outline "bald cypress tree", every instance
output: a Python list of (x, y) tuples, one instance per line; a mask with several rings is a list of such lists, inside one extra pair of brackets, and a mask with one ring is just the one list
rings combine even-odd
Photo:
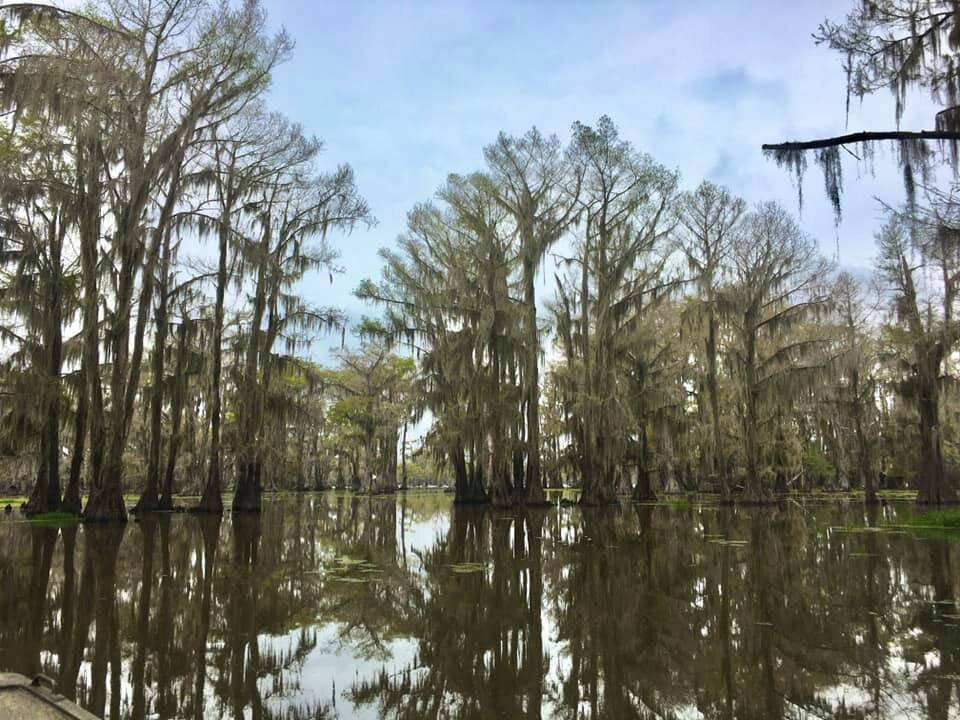
[(732, 373), (737, 377), (739, 394), (737, 401), (745, 478), (743, 497), (747, 502), (766, 502), (770, 497), (772, 489), (768, 476), (778, 463), (772, 454), (780, 417), (798, 391), (814, 381), (825, 365), (820, 353), (826, 343), (826, 337), (802, 324), (828, 308), (829, 297), (820, 284), (826, 279), (828, 267), (820, 256), (814, 243), (783, 208), (773, 202), (760, 205), (746, 220), (744, 232), (735, 239), (730, 251), (733, 279), (718, 295), (718, 308), (730, 321), (734, 339), (728, 358)]
[(511, 220), (491, 191), (489, 177), (479, 175), (451, 176), (438, 193), (439, 204), (420, 204), (408, 216), (408, 230), (400, 239), (400, 252), (382, 251), (385, 264), (381, 283), (364, 282), (357, 294), (386, 308), (380, 332), (414, 350), (419, 358), (419, 389), (422, 405), (434, 415), (435, 427), (427, 440), (449, 460), (455, 481), (455, 501), (465, 503), (492, 501), (500, 506), (525, 501), (514, 458), (523, 459), (523, 392), (517, 378), (525, 357), (520, 329), (521, 317), (514, 274), (520, 262)]
[(705, 181), (682, 199), (679, 215), (682, 230), (679, 235), (679, 245), (695, 284), (696, 290), (691, 308), (694, 321), (703, 338), (703, 381), (708, 397), (711, 427), (710, 471), (719, 480), (721, 495), (724, 499), (729, 498), (730, 486), (722, 436), (719, 379), (719, 338), (721, 317), (717, 307), (718, 292), (727, 279), (729, 253), (737, 234), (742, 231), (742, 221), (746, 208), (743, 200), (732, 195), (725, 189)]
[(841, 273), (837, 278), (833, 293), (837, 326), (838, 364), (839, 373), (824, 399), (837, 405), (847, 427), (846, 432), (853, 446), (852, 459), (848, 461), (850, 473), (858, 486), (863, 488), (865, 504), (870, 505), (877, 504), (877, 465), (875, 457), (878, 436), (876, 399), (878, 387), (876, 368), (880, 361), (877, 339), (871, 334), (872, 308), (866, 300), (863, 285), (848, 273)]
[(572, 272), (558, 281), (557, 324), (569, 368), (565, 376), (575, 420), (574, 442), (581, 463), (582, 504), (608, 504), (616, 500), (617, 479), (627, 455), (625, 427), (643, 426), (633, 402), (646, 388), (629, 388), (628, 373), (637, 381), (636, 367), (649, 359), (642, 340), (653, 313), (674, 283), (664, 269), (670, 252), (667, 240), (676, 220), (672, 212), (678, 177), (622, 141), (614, 124), (604, 116), (595, 128), (576, 123), (568, 156), (579, 187), (577, 210), (581, 217)]
[[(75, 202), (73, 169), (63, 134), (47, 114), (26, 114), (9, 133), (0, 133), (0, 176), (0, 204), (3, 230), (0, 242), (0, 315), (9, 321), (0, 326), (0, 341), (17, 346), (5, 365), (29, 374), (34, 402), (14, 394), (38, 428), (37, 469), (33, 489), (24, 510), (29, 515), (60, 509), (61, 411), (69, 385), (62, 377), (64, 350), (63, 327), (77, 309), (77, 279), (68, 235), (73, 226)], [(13, 405), (9, 396), (5, 405)]]
[(960, 225), (955, 222), (957, 206), (952, 198), (945, 197), (946, 205), (932, 208), (924, 217), (918, 218), (912, 210), (905, 214), (893, 213), (877, 237), (880, 250), (877, 265), (888, 290), (894, 325), (889, 331), (890, 343), (904, 378), (899, 387), (900, 395), (916, 410), (919, 432), (919, 465), (916, 475), (918, 493), (917, 502), (921, 504), (938, 504), (955, 499), (960, 475), (955, 465), (947, 463), (944, 452), (944, 428), (942, 408), (945, 360), (960, 338), (960, 323), (955, 316), (960, 284)]
[(335, 231), (350, 231), (359, 223), (372, 223), (372, 217), (365, 201), (358, 193), (350, 166), (342, 166), (331, 172), (317, 173), (310, 164), (314, 153), (306, 153), (299, 166), (287, 167), (265, 181), (251, 204), (254, 208), (256, 233), (244, 242), (242, 252), (251, 267), (253, 312), (249, 333), (243, 340), (245, 354), (239, 400), (241, 418), (239, 458), (240, 464), (232, 507), (233, 511), (259, 511), (261, 504), (264, 428), (266, 403), (275, 374), (282, 372), (287, 358), (275, 346), (280, 339), (286, 342), (281, 351), (292, 351), (298, 348), (298, 330), (321, 330), (343, 325), (341, 316), (335, 309), (314, 307), (291, 293), (293, 286), (312, 270), (335, 270), (336, 252), (326, 241), (328, 234)]
[(544, 137), (535, 127), (519, 139), (502, 133), (484, 151), (493, 194), (497, 201), (509, 213), (518, 240), (525, 315), (523, 322), (525, 347), (521, 378), (524, 396), (525, 428), (525, 456), (523, 496), (528, 503), (541, 505), (544, 501), (540, 463), (539, 364), (542, 348), (537, 320), (536, 297), (536, 274), (547, 252), (560, 239), (575, 217), (579, 187), (571, 178), (559, 141), (555, 136)]

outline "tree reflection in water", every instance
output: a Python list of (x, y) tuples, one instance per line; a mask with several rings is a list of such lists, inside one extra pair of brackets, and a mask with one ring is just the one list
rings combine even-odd
[(424, 494), (381, 498), (326, 494), (276, 499), (261, 514), (228, 518), (159, 515), (130, 526), (45, 527), (6, 519), (0, 526), (0, 669), (55, 677), (60, 692), (94, 712), (113, 718), (284, 718), (383, 717), (400, 718), (895, 717), (949, 718), (960, 710), (960, 585), (956, 571), (960, 543), (887, 532), (844, 532), (837, 528), (881, 526), (912, 508), (887, 506), (882, 517), (857, 505), (745, 509), (628, 506), (623, 509), (512, 511), (450, 506), (448, 496)]

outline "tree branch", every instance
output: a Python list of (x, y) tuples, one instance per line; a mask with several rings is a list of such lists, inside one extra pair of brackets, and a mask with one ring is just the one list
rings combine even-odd
[(960, 141), (960, 131), (921, 130), (917, 131), (867, 131), (808, 141), (800, 141), (775, 144), (763, 144), (762, 149), (767, 152), (778, 152), (801, 151), (841, 146), (864, 142), (888, 140), (900, 141), (915, 140), (949, 140)]

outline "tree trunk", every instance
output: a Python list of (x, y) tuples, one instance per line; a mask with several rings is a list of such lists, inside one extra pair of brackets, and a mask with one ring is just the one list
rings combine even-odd
[(169, 511), (173, 509), (173, 489), (179, 449), (181, 442), (181, 427), (187, 380), (185, 376), (187, 319), (185, 312), (177, 331), (177, 360), (175, 368), (171, 398), (171, 429), (168, 444), (168, 450), (161, 495), (158, 506), (159, 510)]
[(152, 512), (160, 509), (160, 462), (162, 438), (162, 423), (164, 390), (165, 356), (168, 327), (169, 278), (170, 260), (170, 232), (168, 228), (164, 236), (162, 254), (159, 273), (158, 304), (155, 314), (155, 323), (156, 329), (151, 360), (153, 380), (149, 411), (150, 428), (146, 478), (144, 488), (135, 508), (135, 512)]
[(60, 453), (60, 405), (61, 393), (60, 374), (62, 362), (62, 284), (61, 253), (64, 230), (60, 230), (60, 223), (54, 222), (50, 226), (49, 243), (49, 256), (43, 270), (45, 291), (43, 314), (42, 347), (44, 359), (43, 376), (41, 380), (39, 396), (42, 418), (38, 470), (35, 484), (31, 497), (23, 509), (25, 514), (32, 515), (58, 510), (61, 504), (59, 467)]
[(255, 460), (247, 463), (241, 463), (232, 505), (232, 511), (237, 512), (261, 512), (261, 490), (259, 481), (260, 473), (260, 464)]
[(114, 244), (120, 259), (120, 265), (115, 294), (115, 307), (112, 316), (110, 345), (113, 350), (111, 362), (110, 395), (111, 404), (106, 442), (106, 453), (101, 471), (92, 476), (88, 499), (82, 516), (88, 521), (125, 521), (127, 516), (123, 495), (123, 455), (126, 443), (127, 426), (125, 415), (128, 373), (130, 365), (130, 325), (135, 278), (139, 262), (139, 241), (136, 223), (128, 214), (122, 218), (114, 238)]
[[(267, 309), (266, 265), (268, 258), (269, 232), (261, 241), (263, 255), (258, 265), (255, 286), (253, 315), (246, 354), (240, 409), (242, 416), (240, 420), (241, 426), (240, 471), (237, 478), (232, 507), (232, 511), (249, 512), (260, 512), (261, 506), (259, 435), (262, 421), (261, 393), (265, 391), (267, 379), (257, 380), (257, 359), (261, 351), (262, 322)], [(262, 370), (265, 375), (268, 369), (263, 366)], [(264, 387), (261, 391), (261, 381)]]
[(401, 490), (407, 490), (408, 481), (406, 457), (407, 433), (408, 425), (404, 420), (402, 433), (401, 456)]
[(857, 445), (857, 467), (864, 493), (864, 501), (867, 506), (878, 504), (876, 481), (870, 456), (869, 440), (864, 429), (863, 405), (860, 400), (861, 390), (859, 380), (859, 372), (854, 368), (850, 374), (850, 387), (853, 405), (853, 413), (855, 437)]
[(87, 426), (88, 384), (86, 380), (86, 367), (81, 363), (80, 375), (81, 381), (77, 391), (77, 407), (74, 422), (74, 428), (73, 447), (68, 482), (61, 505), (62, 510), (79, 515), (82, 510), (82, 502), (80, 494), (80, 480), (84, 460)]
[[(95, 146), (92, 142), (87, 148), (89, 154), (84, 153), (78, 160), (78, 174), (84, 178), (80, 191), (80, 218), (81, 268), (83, 279), (83, 336), (84, 340), (83, 363), (90, 414), (89, 434), (90, 448), (90, 462), (88, 470), (88, 490), (92, 498), (95, 492), (102, 493), (102, 480), (104, 473), (104, 457), (106, 442), (106, 422), (100, 373), (99, 352), (100, 335), (99, 328), (99, 290), (98, 283), (99, 269), (100, 205), (102, 189), (98, 169), (99, 162), (94, 158)], [(120, 503), (114, 498), (114, 506), (119, 505), (121, 519), (126, 517), (120, 493)]]
[(524, 261), (525, 300), (527, 307), (527, 339), (526, 366), (524, 379), (526, 410), (526, 431), (527, 459), (524, 479), (525, 489), (524, 502), (528, 505), (547, 505), (543, 488), (541, 474), (539, 409), (539, 339), (537, 326), (535, 288), (535, 276), (532, 259), (528, 257)]
[[(123, 498), (123, 457), (138, 390), (144, 335), (152, 299), (153, 281), (162, 233), (172, 212), (181, 157), (173, 158), (175, 174), (149, 248), (144, 248), (140, 225), (141, 212), (146, 202), (146, 193), (140, 192), (148, 181), (141, 164), (130, 169), (130, 185), (134, 190), (129, 201), (119, 214), (113, 243), (119, 262), (111, 327), (111, 346), (113, 350), (110, 389), (111, 406), (106, 459), (102, 471), (93, 477), (84, 517), (88, 520), (126, 520), (126, 510)], [(130, 347), (130, 326), (133, 308), (135, 281), (139, 270), (142, 277), (132, 355)]]
[(748, 317), (744, 323), (747, 329), (747, 334), (745, 338), (744, 403), (742, 426), (746, 471), (745, 486), (743, 500), (750, 505), (769, 501), (769, 492), (764, 488), (760, 474), (760, 463), (758, 438), (759, 426), (757, 389), (755, 360), (756, 334), (752, 320)]
[(589, 481), (585, 477), (579, 502), (582, 506), (596, 506), (618, 504), (615, 473), (611, 470), (604, 470), (594, 467), (590, 473)]
[(223, 513), (221, 465), (221, 394), (222, 352), (225, 292), (227, 281), (227, 257), (230, 222), (229, 211), (225, 209), (221, 216), (219, 232), (219, 253), (212, 347), (212, 360), (210, 398), (210, 447), (208, 473), (200, 502), (192, 509), (197, 512)]
[(642, 427), (639, 434), (640, 455), (637, 467), (638, 472), (636, 485), (634, 489), (633, 498), (634, 502), (656, 502), (658, 498), (656, 493), (650, 481), (650, 475), (649, 446), (646, 428)]
[(717, 323), (714, 311), (711, 305), (708, 317), (708, 336), (706, 345), (707, 365), (707, 371), (706, 384), (709, 396), (712, 428), (712, 471), (720, 483), (720, 492), (722, 501), (728, 501), (730, 496), (730, 490), (725, 459), (723, 455), (722, 433), (720, 421), (720, 403), (717, 372), (717, 352), (716, 337)]
[(482, 480), (482, 475), (478, 478), (477, 474), (470, 472), (465, 459), (465, 452), (463, 446), (457, 446), (449, 455), (454, 472), (455, 484), (455, 491), (454, 504), (477, 504), (489, 502), (489, 498), (483, 487)]
[(946, 489), (939, 415), (939, 376), (941, 357), (938, 347), (928, 349), (924, 346), (919, 354), (917, 376), (917, 397), (920, 431), (920, 468), (917, 477), (918, 494), (916, 503), (924, 505), (938, 505), (951, 499)]

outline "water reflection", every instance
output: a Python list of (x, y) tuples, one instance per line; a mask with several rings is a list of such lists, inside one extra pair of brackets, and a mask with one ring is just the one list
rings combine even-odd
[(854, 505), (771, 508), (746, 512), (726, 508), (629, 506), (619, 511), (563, 509), (507, 513), (481, 508), (451, 508), (445, 495), (375, 498), (327, 494), (278, 499), (267, 504), (263, 515), (220, 518), (166, 515), (122, 527), (49, 528), (11, 520), (0, 521), (0, 669), (55, 677), (60, 691), (96, 714), (116, 718), (445, 718), (632, 718), (955, 717), (960, 710), (960, 543), (900, 533), (847, 531), (890, 523), (910, 507), (886, 507), (880, 517)]

